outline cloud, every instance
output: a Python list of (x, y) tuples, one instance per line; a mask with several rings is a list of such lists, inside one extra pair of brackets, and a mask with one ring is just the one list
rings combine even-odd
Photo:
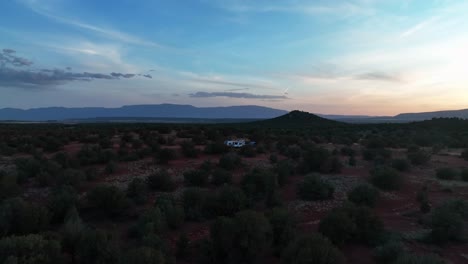
[(10, 65), (11, 66), (18, 67), (25, 66), (29, 66), (33, 64), (33, 62), (24, 58), (13, 55), (17, 52), (16, 51), (11, 49), (3, 49), (1, 54), (0, 52), (0, 66), (3, 67)]
[(228, 86), (242, 87), (243, 91), (244, 90), (251, 88), (266, 89), (271, 89), (273, 88), (264, 85), (256, 84), (252, 84), (236, 82), (227, 81), (210, 79), (200, 78), (194, 78), (190, 80), (193, 81), (202, 83), (215, 84), (216, 84)]
[(279, 96), (280, 95), (260, 95), (248, 93), (244, 93), (224, 92), (195, 92), (197, 93), (189, 94), (190, 97), (195, 98), (199, 98), (220, 97), (241, 98), (246, 99), (289, 99), (289, 98), (283, 95)]
[(161, 44), (155, 42), (146, 40), (136, 36), (116, 30), (101, 27), (83, 22), (79, 20), (72, 19), (61, 16), (56, 15), (51, 12), (50, 13), (50, 9), (39, 5), (36, 1), (32, 1), (20, 0), (24, 5), (34, 12), (38, 14), (61, 23), (73, 26), (82, 29), (87, 30), (99, 34), (104, 37), (115, 40), (120, 41), (127, 43), (160, 48), (170, 48), (166, 46)]
[(390, 74), (382, 72), (369, 72), (367, 73), (366, 73), (354, 76), (354, 79), (361, 80), (381, 81), (394, 82), (403, 82), (404, 80), (399, 76), (394, 74)]
[(95, 79), (114, 80), (122, 78), (128, 79), (137, 76), (143, 76), (147, 78), (151, 77), (150, 75), (146, 75), (127, 73), (121, 73), (113, 72), (108, 74), (89, 72), (71, 72), (71, 68), (67, 66), (66, 70), (58, 69), (46, 69), (34, 70), (27, 67), (33, 64), (33, 62), (27, 59), (15, 55), (15, 51), (11, 49), (3, 49), (2, 53), (0, 53), (0, 86), (19, 87), (40, 87), (60, 85), (72, 81), (90, 81)]
[(437, 21), (441, 17), (435, 16), (421, 22), (410, 28), (401, 34), (400, 37), (403, 38), (408, 37), (422, 30), (431, 24)]

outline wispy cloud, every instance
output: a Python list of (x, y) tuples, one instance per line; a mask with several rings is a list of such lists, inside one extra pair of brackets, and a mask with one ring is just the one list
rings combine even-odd
[(268, 100), (274, 99), (278, 100), (279, 99), (289, 99), (289, 98), (283, 95), (262, 95), (247, 93), (224, 92), (223, 92), (195, 92), (197, 93), (189, 94), (190, 97), (197, 98), (221, 97), (237, 98), (248, 99), (270, 99)]
[(95, 79), (116, 80), (122, 78), (127, 79), (139, 76), (151, 78), (151, 75), (146, 75), (138, 74), (113, 72), (109, 74), (86, 72), (72, 72), (70, 67), (65, 70), (59, 69), (43, 69), (37, 70), (31, 69), (28, 67), (34, 63), (27, 59), (17, 56), (15, 51), (11, 49), (3, 49), (0, 55), (0, 86), (9, 87), (21, 87), (26, 88), (33, 87), (47, 87), (59, 85), (72, 81), (90, 81)]
[(169, 47), (153, 41), (149, 41), (133, 35), (127, 33), (112, 29), (106, 28), (91, 24), (83, 22), (79, 20), (65, 17), (57, 15), (53, 13), (47, 8), (41, 6), (37, 1), (18, 0), (31, 10), (36, 13), (43, 16), (58, 22), (82, 29), (95, 33), (103, 37), (127, 43), (139, 45), (146, 46), (161, 48), (169, 48)]
[(241, 90), (250, 88), (265, 89), (271, 89), (273, 88), (265, 85), (257, 84), (253, 84), (238, 82), (226, 81), (222, 80), (204, 79), (196, 78), (192, 78), (191, 81), (203, 83), (212, 84), (217, 84), (225, 86), (229, 86), (242, 87)]
[(403, 38), (409, 37), (413, 35), (427, 27), (436, 22), (441, 17), (436, 16), (425, 20), (408, 29), (401, 34), (400, 37)]
[(404, 81), (402, 77), (396, 74), (394, 74), (382, 72), (372, 71), (374, 72), (370, 72), (357, 75), (354, 78), (358, 80), (362, 80), (379, 81), (398, 82), (402, 82)]

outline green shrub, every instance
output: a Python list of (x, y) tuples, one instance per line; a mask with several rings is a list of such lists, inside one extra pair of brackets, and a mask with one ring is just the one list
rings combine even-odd
[(90, 206), (94, 207), (105, 213), (109, 216), (113, 216), (122, 214), (126, 210), (129, 205), (128, 201), (124, 192), (114, 186), (101, 185), (94, 188), (88, 192), (87, 197)]
[(467, 161), (468, 161), (468, 149), (466, 149), (463, 151), (462, 152), (460, 156), (462, 158)]
[(276, 175), (270, 171), (262, 169), (255, 168), (250, 172), (248, 173), (242, 178), (241, 185), (245, 193), (252, 202), (262, 200), (266, 198), (270, 195), (273, 194), (277, 186), (277, 182)]
[(463, 169), (460, 174), (460, 176), (463, 181), (467, 181), (468, 183), (468, 169)]
[(15, 196), (20, 193), (20, 188), (17, 182), (17, 179), (16, 175), (12, 173), (8, 173), (0, 170), (0, 201), (5, 200), (3, 199), (9, 198)]
[(389, 264), (393, 263), (403, 254), (405, 249), (400, 241), (390, 240), (384, 244), (379, 246), (375, 248), (374, 252), (374, 256), (378, 264)]
[(159, 196), (156, 200), (155, 207), (159, 209), (163, 215), (168, 226), (172, 229), (176, 229), (180, 227), (184, 222), (185, 217), (184, 212), (184, 208), (178, 203), (176, 201), (172, 195), (167, 194)]
[(127, 252), (122, 263), (143, 264), (153, 264), (166, 263), (166, 261), (164, 256), (159, 250), (149, 247), (143, 246), (137, 248), (131, 249)]
[(271, 228), (268, 221), (263, 214), (252, 211), (243, 211), (236, 214), (233, 219), (219, 218), (213, 223), (210, 229), (210, 236), (214, 249), (214, 253), (218, 262), (245, 263), (253, 263), (266, 253), (271, 243)]
[(269, 157), (269, 159), (270, 163), (274, 164), (278, 162), (278, 158), (277, 155), (273, 154), (272, 153)]
[(76, 258), (77, 263), (97, 264), (108, 263), (118, 263), (120, 257), (119, 250), (116, 245), (115, 240), (111, 235), (101, 230), (88, 230), (83, 233), (79, 243), (77, 247), (77, 251)]
[(431, 228), (431, 232), (430, 237), (433, 242), (441, 244), (446, 243), (450, 241), (463, 241), (467, 239), (467, 231), (466, 220), (468, 220), (468, 203), (462, 200), (451, 200), (453, 201), (448, 201), (434, 209), (431, 215), (431, 220), (430, 224)]
[(416, 151), (409, 151), (407, 154), (408, 158), (414, 166), (415, 165), (423, 165), (427, 163), (431, 158), (431, 153), (423, 150), (418, 150)]
[(372, 184), (381, 189), (386, 190), (397, 190), (401, 188), (404, 182), (404, 178), (403, 177), (400, 173), (393, 169), (388, 167), (377, 167), (371, 171), (371, 176), (370, 180)]
[(439, 179), (446, 180), (454, 180), (457, 176), (457, 172), (455, 169), (446, 167), (448, 168), (441, 168), (437, 169), (436, 173), (436, 177)]
[(249, 145), (245, 145), (247, 146), (242, 147), (239, 153), (241, 153), (239, 154), (245, 157), (255, 157), (257, 153), (256, 152), (254, 147)]
[(160, 170), (157, 172), (152, 174), (146, 178), (146, 181), (151, 190), (170, 192), (176, 189), (176, 185), (171, 176), (167, 170)]
[(392, 160), (392, 167), (397, 170), (401, 172), (408, 171), (410, 168), (410, 164), (408, 160), (406, 159), (396, 159)]
[(433, 255), (421, 255), (407, 254), (403, 254), (392, 264), (444, 264), (447, 263), (438, 257), (439, 256)]
[(283, 251), (288, 245), (294, 239), (296, 235), (296, 228), (297, 222), (295, 218), (287, 209), (279, 208), (275, 208), (267, 213), (267, 217), (269, 221), (272, 228), (273, 239), (272, 244), (275, 255), (280, 256)]
[(368, 184), (361, 184), (352, 189), (348, 194), (348, 198), (349, 200), (357, 205), (362, 205), (370, 207), (374, 207), (376, 203), (379, 196), (379, 191), (375, 188), (372, 186)]
[(73, 187), (68, 186), (64, 186), (53, 189), (48, 198), (47, 206), (51, 214), (52, 222), (57, 223), (63, 223), (66, 215), (70, 210), (71, 208), (75, 207), (78, 200), (78, 197)]
[(48, 227), (50, 218), (47, 208), (40, 205), (31, 203), (19, 198), (10, 198), (3, 201), (0, 205), (0, 237), (3, 236), (13, 234), (17, 234), (21, 235), (40, 232), (44, 230)]
[(26, 264), (30, 263), (53, 264), (58, 264), (63, 263), (64, 259), (61, 253), (60, 243), (55, 240), (45, 238), (40, 235), (29, 235), (25, 236), (14, 236), (2, 238), (0, 241), (0, 263), (11, 263)]
[(198, 155), (198, 150), (196, 149), (194, 144), (190, 141), (184, 141), (181, 143), (181, 147), (183, 155), (188, 158), (196, 158)]
[(112, 174), (116, 172), (118, 168), (118, 163), (114, 161), (109, 161), (106, 166), (105, 169), (105, 173), (108, 174)]
[(275, 167), (275, 172), (277, 173), (278, 179), (278, 183), (280, 186), (284, 186), (287, 182), (288, 184), (288, 178), (293, 175), (295, 169), (294, 166), (291, 161), (287, 160), (283, 160), (283, 161), (278, 162)]
[(371, 245), (377, 243), (382, 238), (384, 231), (383, 223), (376, 214), (371, 211), (368, 207), (359, 207), (352, 204), (347, 204), (342, 207), (334, 209), (321, 219), (319, 226), (319, 232), (328, 237), (333, 243), (340, 245), (352, 240), (358, 242)]
[(176, 243), (176, 256), (183, 259), (187, 258), (189, 254), (189, 241), (187, 235), (184, 233), (182, 233), (179, 237)]
[(334, 188), (332, 184), (316, 175), (308, 175), (304, 177), (304, 180), (297, 185), (297, 194), (300, 199), (309, 201), (316, 200), (324, 200), (333, 198)]
[(186, 186), (195, 186), (202, 187), (208, 184), (209, 176), (208, 172), (201, 170), (192, 170), (184, 172), (184, 182)]
[(247, 199), (244, 193), (240, 188), (231, 186), (226, 186), (218, 190), (215, 197), (215, 203), (214, 214), (217, 216), (231, 216), (247, 207)]
[(207, 198), (207, 193), (206, 191), (196, 187), (191, 187), (185, 189), (182, 196), (183, 200), (184, 212), (187, 220), (200, 221), (204, 218), (206, 202)]
[(341, 252), (327, 239), (318, 234), (311, 235), (303, 235), (292, 241), (288, 247), (286, 248), (284, 253), (281, 257), (281, 263), (288, 264), (304, 264), (311, 263), (332, 264), (336, 264), (345, 263), (345, 259)]
[(171, 149), (167, 148), (164, 148), (160, 149), (156, 156), (156, 162), (159, 164), (168, 164), (169, 161), (175, 159), (176, 155), (174, 151)]
[(130, 230), (130, 235), (139, 239), (143, 239), (145, 236), (152, 235), (159, 235), (167, 230), (167, 223), (165, 218), (163, 214), (159, 208), (150, 208), (141, 215), (138, 220), (136, 224)]
[(148, 193), (148, 186), (144, 179), (138, 178), (133, 178), (131, 182), (128, 184), (126, 193), (127, 197), (128, 197), (138, 204), (144, 204), (146, 201)]
[(211, 183), (214, 185), (218, 186), (226, 184), (230, 184), (232, 181), (232, 174), (228, 171), (223, 169), (217, 168), (212, 172), (211, 179)]
[(227, 153), (220, 158), (219, 163), (219, 167), (223, 168), (227, 170), (233, 170), (240, 166), (242, 161), (241, 162), (241, 158), (235, 153)]

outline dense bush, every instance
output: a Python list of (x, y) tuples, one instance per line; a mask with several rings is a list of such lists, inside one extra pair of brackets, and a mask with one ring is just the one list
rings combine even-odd
[(50, 218), (48, 210), (44, 207), (37, 204), (30, 203), (19, 198), (11, 198), (3, 201), (0, 205), (0, 237), (5, 235), (16, 234), (20, 235), (34, 233), (45, 230), (48, 227)]
[(294, 174), (295, 168), (291, 161), (287, 160), (282, 160), (276, 164), (274, 171), (277, 173), (278, 183), (281, 187), (282, 186), (289, 182), (288, 181), (290, 176)]
[(75, 207), (78, 200), (78, 197), (73, 187), (68, 186), (64, 186), (53, 189), (48, 198), (47, 206), (51, 215), (52, 222), (57, 223), (63, 223), (66, 215), (73, 207)]
[(468, 181), (468, 169), (462, 169), (461, 173), (460, 174), (461, 179), (464, 181)]
[(447, 263), (438, 257), (439, 256), (433, 255), (421, 255), (407, 254), (403, 254), (394, 262), (391, 264), (444, 264)]
[(439, 179), (446, 180), (454, 180), (457, 176), (457, 172), (455, 169), (446, 167), (447, 168), (441, 168), (437, 169), (436, 173), (436, 177)]
[(180, 227), (184, 222), (185, 218), (184, 209), (175, 199), (172, 195), (166, 194), (159, 196), (156, 200), (155, 207), (159, 209), (163, 216), (166, 222), (168, 227), (172, 229), (176, 229)]
[(184, 172), (184, 182), (186, 186), (195, 186), (202, 187), (208, 184), (209, 178), (209, 173), (203, 170), (192, 170)]
[(28, 235), (26, 236), (14, 236), (2, 238), (0, 241), (0, 262), (7, 264), (13, 263), (22, 264), (36, 263), (47, 264), (58, 264), (63, 263), (64, 259), (61, 253), (61, 247), (59, 241), (51, 239), (47, 239), (40, 235)]
[(215, 207), (211, 210), (214, 215), (219, 216), (231, 216), (247, 207), (247, 199), (243, 191), (237, 187), (229, 186), (225, 186), (218, 190), (214, 198), (211, 202)]
[(174, 190), (176, 188), (176, 184), (167, 170), (160, 170), (157, 172), (152, 174), (146, 178), (146, 181), (148, 185), (152, 190), (169, 192)]
[(468, 149), (466, 149), (463, 151), (462, 152), (460, 156), (462, 158), (467, 161), (468, 161)]
[(255, 157), (257, 153), (254, 147), (249, 145), (246, 145), (240, 149), (240, 155), (244, 156), (245, 157)]
[(190, 141), (184, 141), (181, 143), (181, 147), (183, 155), (188, 158), (194, 158), (198, 156), (198, 150), (196, 149), (194, 144)]
[(233, 170), (240, 166), (242, 161), (240, 157), (235, 153), (227, 153), (220, 158), (219, 163), (219, 167), (223, 168), (227, 170)]
[(442, 244), (451, 241), (463, 241), (467, 239), (467, 229), (466, 222), (468, 219), (468, 203), (462, 200), (451, 200), (441, 205), (434, 209), (431, 215), (431, 222), (430, 220), (431, 232), (430, 237), (433, 242)]
[(279, 208), (274, 208), (266, 214), (272, 228), (273, 239), (272, 240), (272, 245), (275, 255), (280, 256), (283, 251), (288, 245), (296, 236), (296, 226), (297, 222), (293, 214), (290, 213), (287, 209)]
[(312, 235), (303, 235), (292, 241), (285, 251), (281, 258), (281, 262), (285, 264), (304, 264), (311, 263), (332, 264), (336, 264), (345, 263), (345, 259), (341, 252), (327, 239), (317, 234)]
[(140, 247), (134, 248), (127, 251), (121, 263), (144, 264), (154, 264), (165, 263), (165, 258), (162, 252), (156, 249), (146, 246), (142, 246)]
[(261, 169), (255, 168), (244, 176), (241, 182), (242, 188), (249, 199), (252, 202), (264, 201), (267, 206), (276, 206), (279, 202), (277, 190), (278, 185), (276, 175), (271, 172), (272, 171)]
[(169, 161), (175, 159), (176, 155), (174, 151), (171, 149), (167, 148), (164, 148), (160, 149), (156, 156), (156, 162), (159, 164), (164, 164), (162, 165), (168, 164)]
[(375, 248), (374, 252), (374, 256), (377, 261), (377, 263), (382, 264), (391, 264), (395, 262), (404, 252), (405, 248), (404, 250), (403, 244), (399, 241), (395, 240), (391, 240)]
[(206, 191), (202, 189), (195, 187), (191, 187), (185, 189), (182, 196), (185, 216), (187, 220), (200, 221), (204, 218), (204, 212), (206, 204), (207, 196), (208, 196)]
[(167, 224), (165, 217), (159, 208), (151, 208), (147, 210), (142, 214), (141, 214), (137, 222), (130, 230), (130, 235), (137, 238), (141, 240), (146, 236), (151, 235), (159, 235), (167, 230)]
[(372, 170), (371, 172), (371, 176), (370, 180), (372, 184), (381, 189), (386, 190), (397, 190), (401, 188), (404, 182), (404, 178), (403, 177), (400, 173), (393, 169), (389, 167), (378, 167)]
[(271, 243), (271, 228), (268, 221), (263, 214), (252, 211), (244, 211), (236, 214), (233, 219), (225, 218), (218, 218), (212, 225), (210, 229), (210, 236), (212, 243), (214, 256), (218, 263), (224, 262), (239, 263), (255, 263), (260, 257), (264, 255), (269, 248)]
[(379, 191), (375, 188), (372, 186), (368, 184), (361, 184), (352, 189), (348, 194), (348, 200), (349, 200), (357, 205), (362, 205), (372, 207), (374, 207), (376, 203), (379, 196)]
[(356, 206), (352, 204), (347, 204), (342, 207), (333, 209), (325, 217), (321, 219), (319, 226), (319, 231), (330, 239), (333, 243), (340, 245), (349, 241), (354, 241), (371, 245), (377, 243), (382, 237), (384, 231), (383, 224), (376, 214), (372, 212), (369, 208)]
[(144, 179), (139, 178), (135, 178), (128, 184), (126, 193), (128, 197), (138, 204), (142, 204), (146, 202), (147, 197), (148, 193), (148, 186)]
[(232, 181), (232, 175), (229, 171), (219, 168), (218, 168), (214, 170), (211, 175), (211, 183), (214, 185), (219, 186), (225, 184), (230, 184)]
[(324, 200), (333, 198), (334, 188), (332, 184), (316, 175), (308, 175), (303, 178), (305, 179), (297, 185), (297, 194), (300, 199), (309, 201), (314, 200)]
[(90, 206), (94, 207), (105, 213), (110, 216), (114, 216), (122, 214), (126, 210), (129, 205), (126, 195), (123, 191), (114, 186), (101, 185), (96, 187), (95, 187), (88, 192), (87, 197)]
[(214, 155), (227, 153), (229, 150), (229, 148), (221, 141), (217, 141), (207, 145), (204, 150), (205, 153), (208, 154), (214, 154)]
[(415, 165), (423, 165), (427, 163), (431, 158), (431, 153), (427, 151), (421, 150), (417, 150), (411, 151), (409, 150), (407, 154), (408, 158), (414, 166)]
[(10, 173), (5, 172), (0, 170), (0, 201), (4, 200), (4, 199), (16, 196), (20, 192), (20, 188), (17, 182), (17, 179), (16, 174)]
[(410, 164), (408, 160), (406, 159), (396, 159), (392, 160), (392, 167), (397, 170), (402, 172), (407, 171), (410, 169)]
[(118, 263), (121, 254), (116, 244), (115, 239), (109, 234), (101, 230), (88, 230), (83, 233), (81, 238), (78, 244), (76, 257), (77, 263), (96, 264), (107, 264)]

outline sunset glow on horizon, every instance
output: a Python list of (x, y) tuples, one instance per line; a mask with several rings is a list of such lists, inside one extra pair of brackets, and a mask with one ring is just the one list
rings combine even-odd
[(301, 110), (316, 113), (354, 115), (395, 115), (399, 113), (462, 109), (468, 108), (468, 2), (449, 0), (405, 0), (397, 1), (375, 0), (334, 0), (330, 1), (280, 0), (225, 0), (163, 1), (27, 0), (10, 0), (1, 2), (0, 33), (0, 107), (29, 108), (53, 106), (77, 107), (92, 106), (117, 107), (123, 105), (168, 103), (207, 106), (258, 105), (288, 110)]

